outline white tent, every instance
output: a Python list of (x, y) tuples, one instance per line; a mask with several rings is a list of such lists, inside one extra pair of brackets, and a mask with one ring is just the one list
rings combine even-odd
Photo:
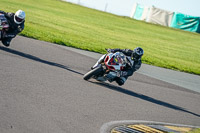
[(168, 11), (154, 7), (151, 7), (149, 15), (147, 22), (153, 23), (155, 24), (159, 24), (164, 26), (168, 26), (169, 27), (171, 23), (173, 16), (174, 12)]

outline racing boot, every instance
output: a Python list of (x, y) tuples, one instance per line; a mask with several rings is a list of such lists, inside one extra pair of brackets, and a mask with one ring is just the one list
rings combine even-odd
[(11, 39), (9, 38), (5, 38), (7, 39), (2, 39), (2, 44), (7, 47), (11, 46), (10, 45), (10, 43)]

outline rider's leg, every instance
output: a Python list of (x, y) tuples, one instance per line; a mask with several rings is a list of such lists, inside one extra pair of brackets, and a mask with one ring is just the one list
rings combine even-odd
[(2, 41), (3, 45), (7, 47), (9, 46), (12, 39), (13, 38), (3, 38)]
[(118, 79), (117, 77), (115, 81), (119, 84), (118, 85), (122, 86), (125, 82), (126, 82), (127, 78), (128, 77), (118, 77)]

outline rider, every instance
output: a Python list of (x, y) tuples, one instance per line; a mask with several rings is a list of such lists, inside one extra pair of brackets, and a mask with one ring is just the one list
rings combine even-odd
[(25, 12), (21, 10), (19, 10), (15, 13), (7, 12), (7, 13), (3, 11), (0, 11), (0, 13), (4, 14), (7, 20), (9, 25), (9, 29), (3, 37), (2, 35), (2, 40), (1, 38), (3, 44), (7, 47), (9, 46), (12, 39), (13, 38), (24, 29), (25, 16)]
[[(120, 86), (124, 84), (128, 77), (133, 75), (134, 72), (138, 70), (141, 66), (141, 57), (143, 56), (144, 52), (142, 48), (140, 47), (138, 47), (133, 50), (127, 49), (107, 49), (107, 52), (112, 53), (118, 52), (122, 52), (125, 56), (126, 54), (127, 62), (126, 66), (122, 72), (121, 70), (119, 77), (115, 78), (115, 80)], [(92, 69), (96, 67), (96, 66), (102, 62), (105, 56), (102, 56), (92, 68)]]
[(121, 71), (120, 76), (121, 77), (117, 77), (115, 80), (120, 86), (124, 84), (128, 77), (133, 75), (134, 72), (138, 70), (141, 66), (141, 57), (143, 56), (144, 52), (142, 48), (138, 47), (133, 50), (127, 49), (109, 49), (106, 51), (114, 53), (117, 52), (121, 52), (128, 57), (127, 58), (127, 59), (129, 63), (128, 62), (124, 70), (125, 71)]

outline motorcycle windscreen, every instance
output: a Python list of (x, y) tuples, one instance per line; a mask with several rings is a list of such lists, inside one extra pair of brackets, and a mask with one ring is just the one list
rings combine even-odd
[(111, 65), (115, 65), (124, 64), (125, 62), (125, 57), (123, 56), (118, 55), (113, 57), (112, 57), (109, 62), (108, 64)]

